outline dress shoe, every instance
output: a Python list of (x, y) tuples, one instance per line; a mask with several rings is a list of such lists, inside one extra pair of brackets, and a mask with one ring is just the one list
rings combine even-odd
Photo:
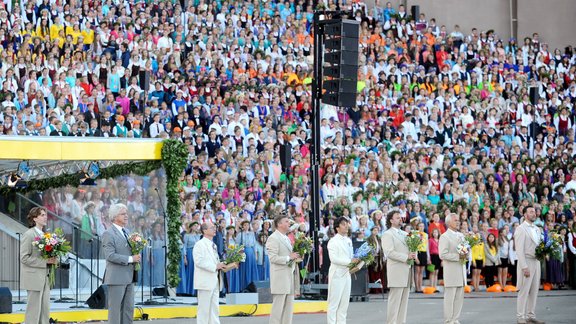
[(545, 324), (545, 322), (543, 321), (538, 320), (534, 318), (530, 318), (532, 319), (528, 319), (527, 322), (527, 323), (532, 324)]

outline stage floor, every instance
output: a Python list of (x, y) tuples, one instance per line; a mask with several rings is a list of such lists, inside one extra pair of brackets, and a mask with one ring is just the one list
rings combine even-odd
[[(142, 301), (139, 295), (135, 302), (135, 306), (134, 319), (140, 320), (144, 318), (146, 313), (148, 319), (165, 319), (188, 318), (195, 318), (197, 309), (197, 299), (194, 297), (180, 297), (168, 298), (168, 302), (166, 305), (164, 297), (154, 297), (154, 300), (160, 305), (139, 305)], [(78, 322), (103, 321), (107, 320), (108, 312), (106, 309), (90, 309), (86, 304), (78, 303), (81, 308), (76, 308), (76, 303), (69, 303), (51, 302), (51, 317), (59, 322), (57, 323)], [(225, 305), (226, 299), (222, 297), (220, 308), (220, 316), (224, 317), (233, 316), (265, 316), (270, 314), (272, 304)], [(296, 301), (294, 307), (294, 312), (298, 314), (326, 312), (327, 306), (327, 301)], [(22, 323), (24, 320), (24, 312), (27, 304), (12, 304), (12, 314), (0, 314), (0, 323)]]

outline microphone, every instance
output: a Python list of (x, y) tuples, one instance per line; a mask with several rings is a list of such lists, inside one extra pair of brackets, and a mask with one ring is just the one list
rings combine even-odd
[(156, 191), (157, 193), (159, 190), (157, 187), (153, 189)]

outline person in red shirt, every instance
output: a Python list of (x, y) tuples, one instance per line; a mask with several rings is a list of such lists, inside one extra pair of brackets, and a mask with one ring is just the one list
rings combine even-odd
[(496, 218), (491, 218), (489, 222), (490, 226), (490, 227), (488, 230), (488, 234), (490, 234), (490, 233), (494, 235), (496, 239), (498, 239), (499, 231), (497, 225), (498, 222)]
[(438, 213), (434, 213), (432, 217), (432, 221), (429, 225), (428, 231), (430, 232), (428, 233), (433, 233), (434, 229), (436, 229), (440, 231), (440, 234), (442, 234), (447, 231), (446, 230), (445, 224), (440, 221), (440, 216)]

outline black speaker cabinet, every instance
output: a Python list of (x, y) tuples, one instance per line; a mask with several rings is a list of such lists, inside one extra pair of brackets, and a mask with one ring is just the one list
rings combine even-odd
[(258, 304), (272, 303), (272, 296), (270, 290), (270, 282), (268, 281), (256, 281), (251, 283), (250, 283), (246, 289), (246, 292), (254, 293), (258, 293)]
[(92, 309), (106, 309), (107, 307), (107, 302), (106, 298), (107, 292), (107, 286), (105, 285), (101, 285), (90, 297), (86, 302), (87, 305)]
[(0, 314), (7, 313), (12, 313), (12, 295), (10, 290), (6, 287), (0, 287)]

